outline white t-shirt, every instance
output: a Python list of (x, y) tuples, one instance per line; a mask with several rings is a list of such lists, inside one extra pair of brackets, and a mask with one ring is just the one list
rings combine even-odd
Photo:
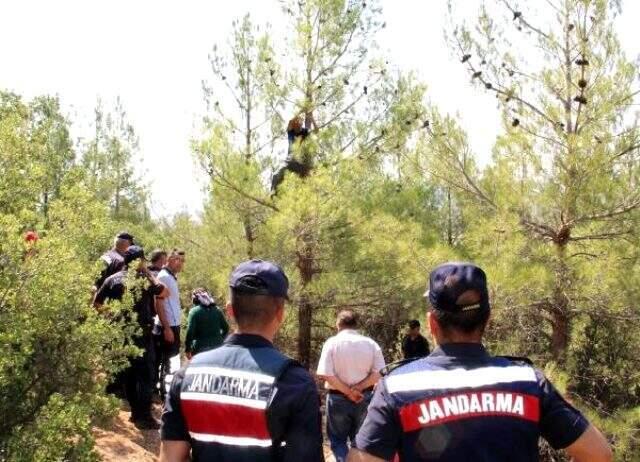
[(323, 346), (317, 370), (317, 375), (328, 376), (335, 376), (348, 386), (353, 386), (364, 380), (372, 371), (378, 371), (386, 365), (379, 345), (373, 340), (351, 329), (343, 329), (336, 335), (328, 339)]
[[(157, 279), (168, 288), (169, 296), (164, 299), (164, 307), (166, 316), (170, 326), (181, 326), (181, 315), (180, 294), (177, 280), (174, 275), (170, 273), (167, 269), (163, 269), (158, 274)], [(156, 315), (156, 324), (160, 324), (159, 320)]]

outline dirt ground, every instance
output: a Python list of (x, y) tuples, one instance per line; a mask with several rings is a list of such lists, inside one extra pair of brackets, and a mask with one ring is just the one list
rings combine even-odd
[[(158, 461), (159, 448), (160, 444), (159, 434), (158, 430), (139, 430), (128, 420), (130, 414), (124, 404), (116, 417), (107, 428), (94, 427), (94, 433), (96, 440), (96, 450), (104, 462), (151, 462)], [(329, 448), (325, 445), (325, 462), (335, 462)], [(161, 411), (160, 405), (154, 405), (154, 415), (159, 419)]]
[[(158, 430), (139, 430), (128, 420), (130, 415), (123, 404), (123, 408), (107, 428), (94, 427), (94, 433), (96, 440), (96, 449), (103, 461), (110, 462), (122, 461), (135, 462), (152, 462), (158, 460), (160, 441)], [(154, 415), (159, 418), (161, 410), (159, 405), (154, 405)]]

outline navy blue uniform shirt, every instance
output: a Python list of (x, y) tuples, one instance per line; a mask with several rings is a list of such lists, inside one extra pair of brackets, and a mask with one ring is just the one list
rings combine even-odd
[(94, 283), (95, 289), (100, 289), (108, 277), (122, 270), (125, 265), (124, 256), (114, 249), (111, 249), (103, 254), (100, 259), (104, 266), (99, 276)]
[[(319, 409), (319, 396), (316, 385), (309, 373), (301, 366), (293, 362), (274, 383), (276, 391), (267, 409), (267, 424), (274, 446), (282, 447), (277, 456), (273, 456), (271, 460), (281, 462), (323, 462), (321, 419)], [(193, 461), (221, 460), (222, 451), (219, 444), (203, 442), (192, 438), (187, 427), (186, 420), (182, 407), (181, 396), (186, 369), (182, 369), (174, 377), (165, 405), (162, 417), (161, 439), (165, 441), (170, 440), (186, 441), (191, 444)], [(271, 342), (260, 336), (247, 334), (232, 334), (225, 340), (224, 345), (231, 345), (254, 349), (275, 349)], [(239, 452), (237, 446), (234, 453), (243, 460), (254, 460), (251, 455), (252, 447), (247, 447)], [(207, 364), (201, 360), (221, 349), (215, 349), (196, 355), (192, 361)], [(243, 422), (228, 422), (232, 426)]]
[(412, 361), (394, 370), (379, 383), (369, 408), (367, 417), (356, 438), (356, 448), (389, 461), (397, 451), (401, 461), (492, 461), (538, 461), (538, 437), (543, 437), (556, 449), (565, 448), (577, 440), (590, 425), (583, 415), (564, 400), (542, 373), (523, 361), (490, 356), (481, 344), (459, 343), (443, 345), (435, 349), (428, 357)]
[[(156, 284), (143, 273), (139, 272), (136, 275), (137, 280), (143, 283), (141, 286), (136, 285), (133, 289), (133, 297), (134, 301), (133, 310), (136, 314), (136, 320), (141, 327), (147, 327), (152, 325), (155, 314), (155, 297), (162, 293), (164, 286), (158, 283)], [(120, 301), (123, 299), (128, 271), (124, 269), (107, 278), (96, 293), (94, 298), (94, 302), (102, 305), (110, 300), (116, 300)]]

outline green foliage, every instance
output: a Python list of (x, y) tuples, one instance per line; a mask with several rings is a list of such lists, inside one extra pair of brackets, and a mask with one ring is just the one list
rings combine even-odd
[(85, 146), (82, 158), (82, 165), (85, 171), (85, 181), (87, 186), (96, 196), (98, 200), (109, 205), (114, 218), (131, 222), (148, 219), (146, 186), (142, 184), (137, 174), (133, 162), (138, 149), (138, 138), (132, 125), (127, 119), (127, 115), (121, 100), (117, 98), (113, 112), (104, 112), (101, 101), (99, 101), (95, 110), (95, 138)]
[[(137, 353), (127, 342), (134, 329), (119, 314), (120, 307), (114, 307), (108, 316), (99, 316), (91, 306), (91, 288), (98, 269), (97, 258), (108, 246), (116, 230), (122, 226), (139, 229), (144, 238), (144, 222), (130, 227), (124, 222), (112, 222), (109, 214), (110, 203), (102, 201), (87, 181), (89, 174), (83, 166), (77, 165), (70, 141), (68, 120), (61, 115), (57, 99), (42, 96), (26, 104), (16, 95), (0, 93), (0, 170), (4, 176), (0, 188), (0, 344), (2, 353), (0, 360), (0, 459), (10, 461), (85, 461), (96, 460), (91, 429), (96, 422), (112, 415), (118, 404), (103, 394), (107, 379), (128, 363), (128, 355)], [(36, 229), (41, 238), (35, 243), (25, 243), (23, 236), (25, 229)]]

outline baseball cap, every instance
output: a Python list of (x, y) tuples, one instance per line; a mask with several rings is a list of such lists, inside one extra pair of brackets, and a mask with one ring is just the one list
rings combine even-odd
[(276, 297), (282, 297), (288, 299), (288, 288), (289, 284), (288, 279), (283, 270), (277, 265), (269, 261), (255, 259), (240, 263), (233, 271), (230, 276), (229, 285), (232, 289), (242, 293), (260, 295), (268, 295)]
[[(428, 291), (424, 294), (435, 309), (452, 312), (462, 312), (477, 309), (490, 310), (486, 276), (485, 272), (480, 268), (472, 263), (458, 262), (449, 262), (436, 267), (430, 274)], [(460, 298), (466, 291), (476, 291), (480, 297), (479, 302), (476, 298), (470, 303)]]
[(115, 236), (119, 239), (122, 239), (129, 240), (132, 245), (133, 245), (134, 240), (134, 236), (129, 233), (125, 231), (119, 233)]
[(142, 247), (135, 245), (131, 245), (125, 253), (124, 258), (125, 264), (129, 264), (129, 263), (138, 259), (144, 259), (144, 251)]

